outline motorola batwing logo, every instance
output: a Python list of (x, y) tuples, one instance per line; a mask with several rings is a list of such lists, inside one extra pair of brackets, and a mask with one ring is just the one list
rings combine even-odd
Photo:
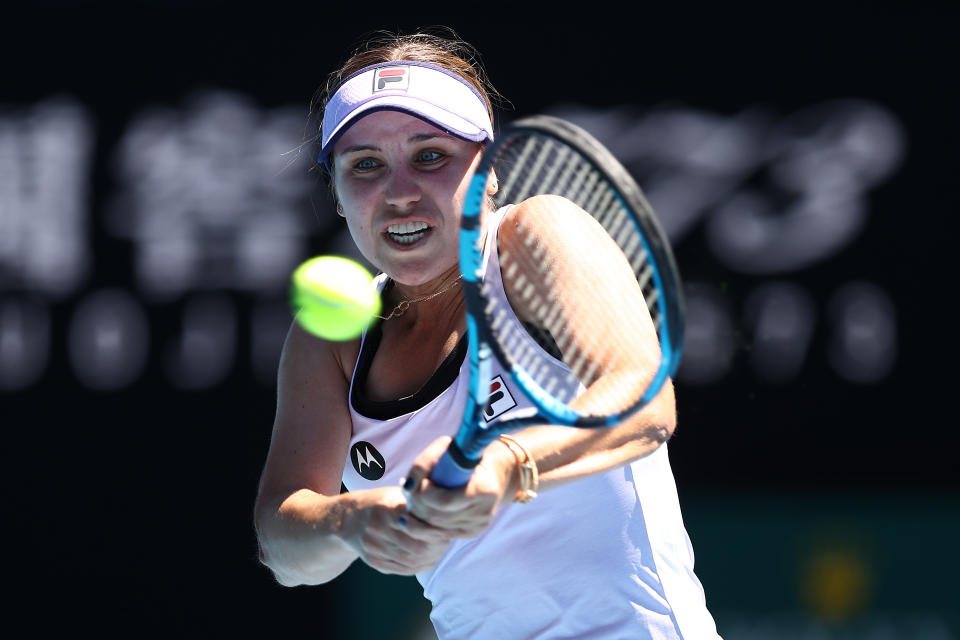
[(378, 480), (385, 474), (385, 462), (383, 457), (377, 449), (371, 444), (365, 441), (358, 441), (351, 447), (350, 456), (351, 461), (354, 468), (359, 475), (365, 479), (373, 481)]

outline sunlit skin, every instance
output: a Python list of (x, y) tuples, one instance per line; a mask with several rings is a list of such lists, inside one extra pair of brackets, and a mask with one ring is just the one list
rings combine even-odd
[[(427, 522), (404, 498), (399, 486), (339, 493), (339, 488), (351, 434), (347, 397), (360, 342), (334, 343), (317, 341), (293, 326), (285, 348), (280, 371), (277, 422), (258, 500), (258, 522), (263, 558), (282, 584), (316, 584), (338, 575), (356, 558), (385, 573), (413, 574), (431, 568), (445, 551), (452, 538), (473, 536), (487, 526), (504, 496), (515, 492), (513, 455), (502, 445), (484, 459), (468, 486), (458, 493), (461, 501), (442, 517), (433, 511), (434, 522)], [(333, 157), (334, 184), (342, 212), (354, 240), (364, 257), (394, 280), (393, 299), (411, 299), (437, 292), (459, 276), (457, 249), (461, 206), (482, 146), (453, 137), (415, 117), (387, 111), (369, 115), (354, 123), (335, 146)], [(412, 306), (403, 316), (381, 323), (382, 338), (368, 374), (368, 394), (375, 398), (397, 398), (416, 390), (431, 374), (465, 329), (461, 289), (455, 288), (428, 304)], [(390, 224), (424, 222), (430, 229), (417, 241), (402, 245), (384, 233)], [(431, 469), (450, 439), (436, 441), (417, 460), (417, 469)]]
[[(284, 348), (278, 379), (278, 411), (257, 502), (257, 528), (262, 560), (284, 585), (317, 584), (333, 579), (357, 559), (384, 573), (414, 574), (432, 568), (454, 538), (473, 538), (488, 527), (503, 501), (510, 501), (519, 487), (516, 460), (509, 448), (495, 440), (485, 451), (467, 486), (452, 491), (432, 484), (428, 476), (451, 441), (448, 436), (435, 440), (417, 456), (407, 474), (408, 496), (397, 486), (339, 492), (353, 431), (348, 398), (360, 340), (338, 343), (317, 340), (293, 324)], [(422, 120), (400, 112), (381, 111), (356, 120), (336, 143), (332, 159), (335, 192), (354, 242), (368, 261), (396, 282), (384, 305), (388, 314), (398, 300), (419, 298), (440, 291), (458, 277), (458, 239), (462, 205), (483, 146), (453, 137)], [(671, 433), (676, 419), (672, 388), (668, 383), (657, 399), (631, 420), (611, 429), (585, 430), (548, 426), (528, 428), (515, 434), (538, 463), (541, 491), (622, 465), (654, 451)], [(380, 323), (382, 337), (367, 374), (367, 395), (379, 401), (405, 397), (421, 387), (466, 332), (462, 288), (456, 287), (425, 304), (415, 304), (403, 315)], [(608, 308), (623, 306), (626, 287), (618, 283), (607, 252), (591, 241), (591, 218), (569, 204), (538, 197), (516, 204), (498, 228), (498, 244), (509, 249), (516, 230), (537, 239), (565, 276), (556, 280), (556, 299), (576, 298), (576, 286), (604, 281)], [(652, 329), (608, 348), (613, 331), (598, 331), (597, 361), (611, 360), (609, 376), (600, 378), (577, 402), (589, 402), (607, 379), (620, 373), (624, 359), (634, 368), (657, 343)], [(390, 224), (425, 223), (423, 235), (405, 233), (409, 243), (387, 233)], [(590, 310), (570, 305), (571, 327), (581, 326), (575, 319), (596, 317)], [(507, 291), (521, 318), (530, 315), (514, 292)], [(487, 190), (497, 190), (492, 176)]]
[[(380, 111), (364, 117), (353, 124), (335, 145), (333, 156), (334, 184), (342, 212), (354, 241), (365, 258), (397, 283), (396, 291), (402, 298), (413, 299), (437, 291), (458, 275), (458, 237), (460, 214), (470, 178), (480, 157), (481, 145), (456, 138), (416, 117), (398, 111)], [(423, 238), (411, 244), (398, 244), (385, 233), (389, 224), (421, 222), (429, 226)]]

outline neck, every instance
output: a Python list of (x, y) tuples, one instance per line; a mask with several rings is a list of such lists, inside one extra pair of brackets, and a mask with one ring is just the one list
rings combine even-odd
[(430, 282), (415, 286), (411, 286), (396, 282), (384, 298), (383, 315), (379, 316), (384, 320), (397, 320), (402, 316), (405, 320), (404, 325), (415, 323), (425, 318), (432, 322), (447, 316), (453, 311), (456, 316), (463, 315), (463, 297), (460, 288), (461, 275), (456, 268), (445, 272)]
[(394, 286), (392, 292), (396, 298), (396, 302), (403, 300), (412, 300), (432, 295), (441, 291), (459, 281), (460, 277), (459, 267), (455, 265), (454, 267), (442, 273), (437, 277), (427, 282), (416, 285), (409, 285), (394, 281)]

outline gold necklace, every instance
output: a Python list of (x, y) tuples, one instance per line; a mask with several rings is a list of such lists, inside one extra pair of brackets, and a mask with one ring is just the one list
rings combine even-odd
[(376, 316), (380, 319), (385, 321), (403, 315), (408, 310), (411, 305), (426, 301), (434, 298), (446, 292), (459, 283), (463, 276), (461, 273), (455, 280), (441, 290), (429, 295), (411, 300), (405, 299), (398, 303), (388, 316)]

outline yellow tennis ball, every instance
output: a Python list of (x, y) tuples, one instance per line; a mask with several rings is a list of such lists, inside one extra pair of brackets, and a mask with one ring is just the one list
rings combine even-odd
[(319, 337), (333, 341), (346, 341), (358, 337), (380, 311), (381, 301), (379, 293), (373, 285), (371, 275), (363, 266), (352, 260), (336, 256), (318, 256), (305, 261), (292, 273), (291, 304), (298, 323), (309, 332)]

